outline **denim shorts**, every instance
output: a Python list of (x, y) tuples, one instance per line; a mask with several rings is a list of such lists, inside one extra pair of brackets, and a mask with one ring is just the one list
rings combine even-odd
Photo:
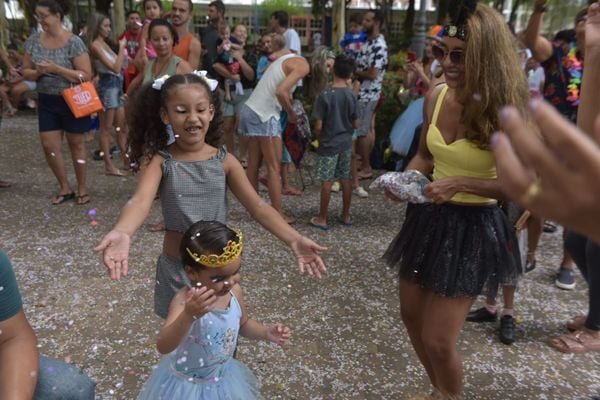
[(93, 400), (95, 397), (95, 382), (93, 381), (76, 366), (54, 359), (43, 356), (39, 356), (39, 367), (37, 383), (33, 400), (63, 399), (69, 399), (76, 398), (82, 400)]
[(60, 131), (64, 131), (70, 133), (84, 133), (89, 131), (91, 126), (91, 120), (89, 116), (80, 118), (75, 118), (67, 104), (61, 95), (54, 95), (38, 93), (38, 116), (39, 132)]
[(367, 136), (371, 125), (371, 121), (376, 107), (378, 103), (378, 100), (374, 100), (367, 102), (358, 102), (358, 110), (360, 118), (360, 126), (357, 130), (356, 133), (358, 137), (362, 137)]
[(254, 137), (272, 137), (281, 136), (282, 132), (280, 121), (274, 117), (265, 122), (262, 122), (259, 116), (251, 108), (246, 105), (243, 106), (240, 116), (240, 121), (238, 131), (239, 135)]
[(222, 102), (223, 116), (227, 117), (240, 116), (242, 109), (246, 102), (249, 98), (252, 92), (252, 88), (244, 89), (244, 95), (238, 95), (235, 90), (235, 87), (232, 87), (230, 92), (231, 94), (231, 101), (226, 101), (224, 97), (224, 91), (223, 93)]
[(336, 179), (341, 179), (348, 180), (352, 178), (351, 167), (352, 153), (352, 149), (348, 149), (338, 154), (332, 155), (317, 155), (316, 174), (318, 179), (324, 181), (332, 181)]
[(122, 75), (117, 75), (105, 73), (101, 74), (97, 86), (98, 93), (105, 110), (123, 108), (124, 106), (122, 99), (123, 93), (123, 79)]

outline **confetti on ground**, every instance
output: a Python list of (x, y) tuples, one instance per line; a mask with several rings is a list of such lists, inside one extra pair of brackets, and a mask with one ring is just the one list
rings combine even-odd
[[(352, 204), (353, 225), (349, 228), (336, 224), (335, 215), (341, 211), (341, 194), (332, 194), (330, 209), (331, 230), (322, 233), (308, 226), (309, 218), (318, 213), (319, 182), (310, 180), (315, 156), (309, 152), (301, 172), (308, 186), (302, 196), (284, 196), (283, 207), (299, 220), (293, 227), (330, 250), (322, 254), (329, 271), (321, 281), (299, 274), (297, 264), (290, 251), (252, 219), (231, 194), (229, 224), (243, 230), (245, 243), (241, 275), (241, 283), (250, 316), (268, 324), (284, 323), (293, 330), (292, 340), (283, 347), (240, 339), (237, 356), (254, 372), (261, 382), (265, 399), (375, 399), (404, 399), (429, 390), (425, 373), (417, 359), (400, 318), (396, 277), (379, 259), (397, 232), (403, 217), (404, 205), (388, 203), (383, 194), (373, 193), (368, 198)], [(110, 280), (99, 255), (91, 251), (114, 224), (135, 188), (137, 177), (115, 180), (105, 176), (103, 162), (88, 163), (88, 181), (94, 209), (102, 216), (102, 224), (95, 229), (81, 223), (83, 209), (72, 203), (52, 207), (49, 200), (57, 191), (56, 182), (43, 157), (38, 157), (40, 146), (35, 114), (24, 112), (3, 121), (0, 171), (17, 184), (0, 192), (3, 248), (13, 261), (27, 317), (38, 336), (39, 353), (80, 366), (97, 382), (97, 399), (134, 399), (161, 356), (156, 352), (156, 340), (162, 321), (152, 313), (156, 261), (162, 249), (163, 234), (150, 232), (144, 224), (132, 238), (128, 276), (118, 282)], [(550, 339), (566, 332), (564, 322), (587, 310), (587, 285), (577, 272), (575, 291), (561, 291), (552, 284), (562, 256), (561, 231), (542, 235), (537, 268), (523, 278), (516, 293), (515, 311), (523, 320), (517, 324), (517, 341), (510, 347), (498, 342), (498, 324), (466, 324), (458, 346), (464, 359), (467, 398), (480, 400), (545, 399), (587, 399), (600, 393), (600, 361), (598, 354), (564, 355), (547, 346)], [(160, 221), (160, 203), (155, 201), (146, 223)], [(71, 185), (76, 181), (71, 166), (66, 170)], [(291, 175), (292, 184), (301, 186), (297, 172)], [(97, 146), (88, 144), (89, 153)]]

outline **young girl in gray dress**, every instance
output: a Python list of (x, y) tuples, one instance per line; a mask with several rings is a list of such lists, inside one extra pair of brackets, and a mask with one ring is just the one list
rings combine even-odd
[[(158, 259), (155, 292), (155, 312), (165, 319), (172, 298), (179, 289), (189, 283), (179, 256), (179, 249), (183, 233), (196, 221), (211, 220), (225, 223), (227, 216), (227, 187), (231, 190), (253, 218), (290, 247), (296, 255), (301, 273), (306, 269), (309, 275), (320, 277), (326, 267), (317, 252), (326, 250), (290, 227), (276, 211), (262, 200), (249, 182), (239, 161), (218, 144), (221, 138), (222, 117), (219, 96), (210, 90), (216, 88), (216, 82), (194, 74), (172, 76), (163, 83), (161, 79), (140, 89), (135, 100), (131, 128), (131, 159), (140, 164), (142, 172), (136, 192), (123, 208), (118, 222), (94, 250), (103, 252), (103, 259), (112, 279), (118, 280), (128, 272), (128, 256), (131, 237), (145, 220), (158, 190), (166, 228), (162, 252)], [(166, 124), (171, 125), (176, 141), (167, 145)]]

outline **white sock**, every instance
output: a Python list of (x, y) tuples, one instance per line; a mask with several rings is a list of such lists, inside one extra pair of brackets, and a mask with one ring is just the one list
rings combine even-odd
[(496, 314), (497, 310), (497, 306), (495, 305), (491, 305), (486, 303), (485, 306), (485, 307), (489, 313), (494, 314)]

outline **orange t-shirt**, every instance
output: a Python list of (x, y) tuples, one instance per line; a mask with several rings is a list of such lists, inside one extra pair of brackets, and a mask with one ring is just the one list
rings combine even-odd
[(192, 33), (188, 33), (188, 34), (179, 39), (178, 44), (173, 48), (173, 53), (178, 56), (185, 61), (189, 61), (190, 51), (190, 47), (193, 37)]

